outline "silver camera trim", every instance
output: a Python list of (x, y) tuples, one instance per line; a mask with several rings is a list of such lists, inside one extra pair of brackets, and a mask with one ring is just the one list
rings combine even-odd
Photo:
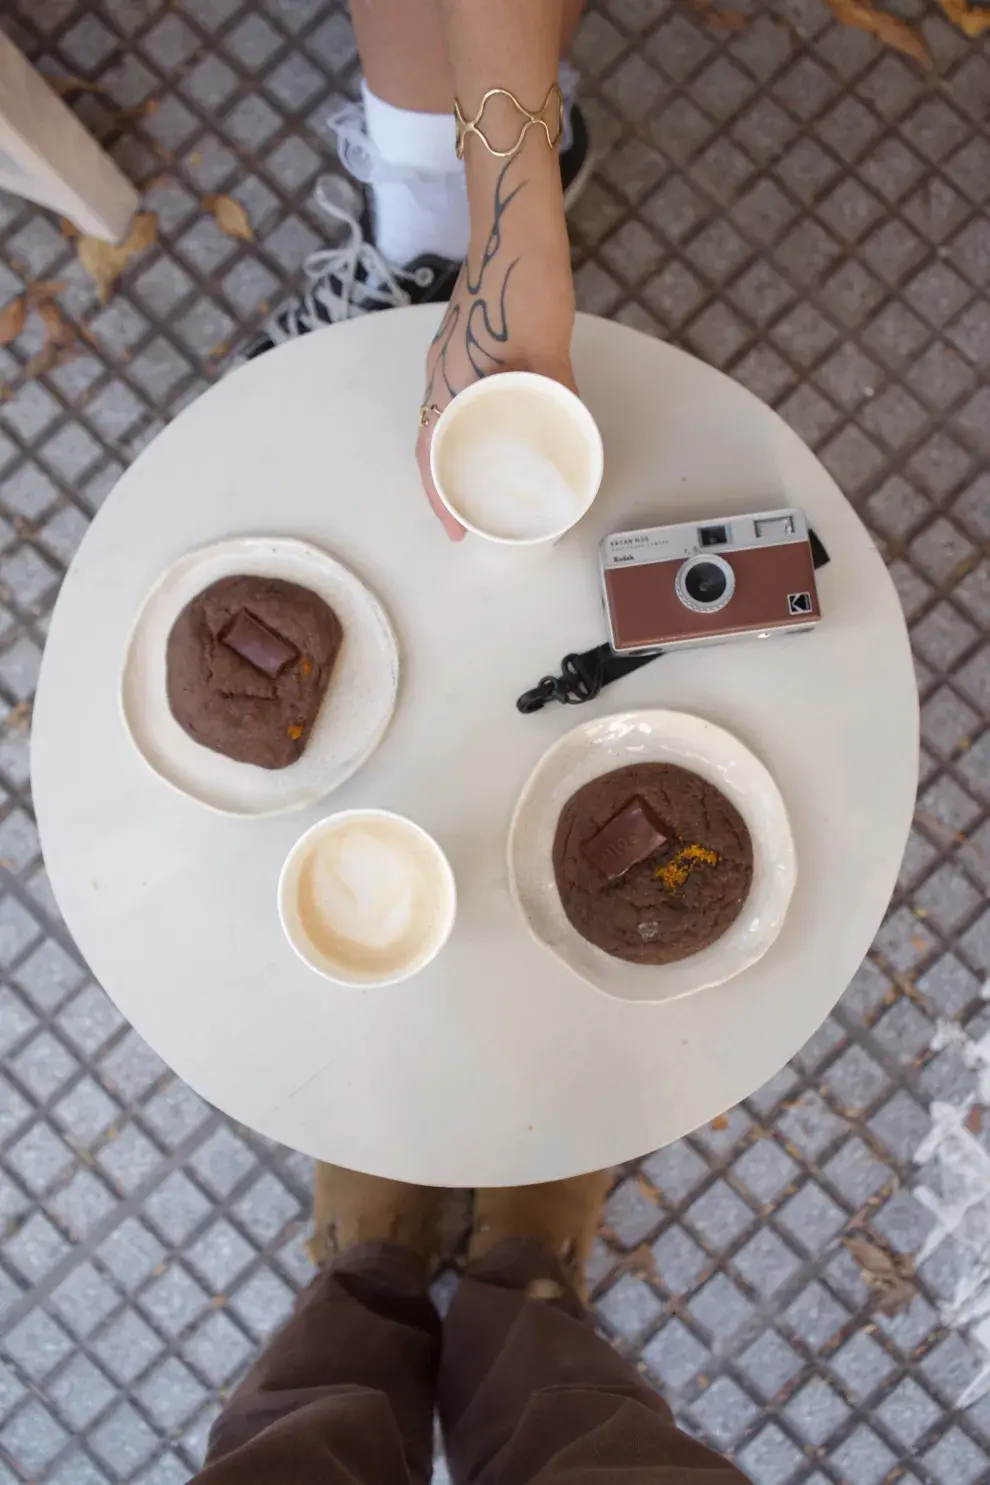
[[(708, 548), (707, 547), (687, 558), (680, 566), (675, 577), (675, 595), (685, 608), (693, 612), (704, 615), (718, 613), (728, 605), (734, 593), (735, 585), (735, 575), (731, 566), (725, 558)], [(688, 573), (702, 564), (711, 564), (722, 572), (726, 580), (725, 592), (717, 599), (709, 603), (702, 602), (693, 598), (687, 590), (685, 583)]]

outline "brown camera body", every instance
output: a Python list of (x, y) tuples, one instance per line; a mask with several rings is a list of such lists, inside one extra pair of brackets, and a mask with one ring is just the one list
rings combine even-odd
[(812, 629), (821, 617), (806, 519), (800, 510), (792, 508), (615, 533), (605, 538), (600, 548), (605, 607), (613, 651), (626, 654)]

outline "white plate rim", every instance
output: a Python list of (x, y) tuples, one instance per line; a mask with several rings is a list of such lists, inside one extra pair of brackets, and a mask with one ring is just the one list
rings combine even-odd
[[(575, 976), (609, 999), (645, 1004), (671, 1002), (730, 981), (759, 961), (768, 952), (783, 927), (797, 880), (797, 857), (791, 825), (780, 788), (761, 759), (729, 729), (696, 714), (661, 708), (639, 708), (590, 718), (575, 725), (544, 749), (519, 791), (506, 838), (506, 858), (510, 896), (530, 937)], [(658, 994), (619, 994), (579, 967), (538, 932), (521, 897), (515, 864), (515, 843), (521, 820), (545, 769), (581, 735), (616, 724), (645, 723), (657, 728), (665, 724), (697, 729), (733, 747), (773, 797), (778, 815), (777, 849), (787, 873), (778, 883), (777, 913), (765, 940), (724, 972), (700, 973), (697, 983)], [(679, 971), (719, 946), (732, 931), (731, 927), (715, 945), (670, 966), (642, 966), (615, 959), (589, 944), (591, 955), (618, 967), (629, 980), (649, 976), (662, 975), (666, 970)], [(731, 800), (745, 817), (740, 793)], [(756, 854), (760, 844), (747, 817)], [(722, 780), (710, 780), (730, 795)], [(601, 773), (610, 772), (621, 764), (601, 768)], [(689, 765), (682, 761), (680, 765), (699, 771), (695, 762)], [(673, 754), (668, 761), (679, 761)]]
[[(127, 636), (117, 691), (118, 710), (126, 733), (143, 765), (169, 789), (212, 813), (227, 819), (268, 819), (299, 812), (323, 800), (354, 775), (375, 752), (388, 731), (397, 705), (400, 679), (400, 650), (395, 628), (379, 597), (347, 564), (315, 542), (281, 534), (257, 533), (221, 539), (193, 548), (176, 558), (160, 573), (139, 604)], [(317, 563), (351, 587), (361, 598), (380, 638), (389, 666), (389, 698), (375, 728), (370, 730), (361, 750), (351, 756), (346, 765), (327, 780), (267, 808), (233, 809), (189, 789), (158, 767), (146, 752), (129, 715), (128, 679), (135, 643), (151, 605), (180, 572), (228, 555), (260, 559), (273, 549), (281, 555)], [(237, 769), (253, 769), (253, 764), (236, 764)], [(286, 776), (294, 765), (279, 772)], [(326, 696), (332, 693), (333, 680)]]

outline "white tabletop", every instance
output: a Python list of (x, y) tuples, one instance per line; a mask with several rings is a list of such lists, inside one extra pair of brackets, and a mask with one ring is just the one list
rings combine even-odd
[[(870, 944), (892, 892), (911, 818), (917, 773), (917, 695), (899, 600), (869, 536), (822, 466), (775, 414), (722, 374), (650, 337), (594, 318), (579, 317), (573, 352), (578, 383), (605, 437), (606, 481), (589, 517), (557, 547), (534, 556), (447, 541), (421, 493), (412, 453), (424, 355), (437, 310), (386, 312), (307, 336), (235, 372), (187, 410), (143, 453), (106, 502), (70, 569), (52, 621), (35, 712), (32, 782), (47, 865), (59, 905), (92, 971), (140, 1033), (197, 1092), (237, 1119), (286, 1144), (354, 1168), (420, 1182), (465, 1186), (546, 1180), (626, 1160), (681, 1136), (755, 1090), (805, 1042), (843, 991)], [(689, 710), (732, 730), (764, 760), (782, 789), (797, 843), (799, 882), (781, 937), (759, 964), (723, 986), (660, 1007), (609, 1000), (575, 977), (528, 937), (507, 892), (504, 839), (517, 793), (545, 747), (582, 717), (643, 705)], [(127, 633), (145, 594), (166, 566), (189, 549), (231, 534), (288, 533), (324, 545), (361, 574), (385, 602), (400, 635), (403, 667), (398, 711), (381, 749), (326, 805), (274, 820), (237, 820), (214, 815), (160, 783), (129, 744), (117, 698)], [(801, 505), (833, 556), (818, 578), (825, 619), (813, 635), (671, 654), (613, 685), (591, 705), (520, 716), (514, 699), (567, 653), (604, 639), (595, 549), (604, 532), (630, 525), (775, 506)], [(359, 993), (331, 987), (299, 962), (280, 935), (275, 892), (280, 864), (297, 834), (330, 808), (377, 805), (411, 814), (444, 844), (458, 878), (459, 916), (450, 944), (426, 972), (401, 986)]]

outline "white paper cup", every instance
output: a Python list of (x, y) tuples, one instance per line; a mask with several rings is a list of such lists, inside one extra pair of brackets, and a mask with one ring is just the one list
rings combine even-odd
[[(577, 395), (557, 381), (531, 372), (514, 371), (492, 375), (471, 384), (452, 399), (437, 421), (431, 441), (430, 466), (437, 493), (448, 510), (468, 531), (505, 546), (531, 546), (554, 541), (579, 521), (593, 503), (601, 483), (604, 463), (601, 434), (590, 412)], [(565, 518), (555, 519), (535, 534), (514, 535), (508, 525), (477, 518), (478, 498), (465, 467), (470, 461), (472, 448), (478, 447), (480, 462), (489, 470), (498, 468), (490, 454), (503, 428), (537, 455), (550, 462), (572, 498)], [(485, 496), (486, 509), (497, 512), (497, 491)], [(507, 492), (507, 505), (516, 498)]]
[[(452, 869), (442, 848), (425, 829), (403, 816), (381, 809), (356, 809), (338, 812), (316, 823), (297, 840), (287, 856), (280, 873), (277, 892), (279, 918), (285, 935), (297, 955), (314, 971), (337, 984), (356, 987), (382, 986), (399, 983), (424, 969), (442, 949), (451, 932), (456, 917), (456, 886)], [(401, 952), (401, 962), (396, 962), (396, 951), (383, 950), (377, 967), (371, 950), (365, 950), (365, 963), (355, 963), (355, 954), (335, 953), (324, 943), (318, 942), (307, 928), (300, 906), (305, 889), (306, 870), (322, 840), (362, 821), (372, 827), (387, 821), (389, 831), (407, 835), (421, 868), (425, 865), (429, 887), (429, 900), (421, 932), (415, 933), (408, 949)]]

